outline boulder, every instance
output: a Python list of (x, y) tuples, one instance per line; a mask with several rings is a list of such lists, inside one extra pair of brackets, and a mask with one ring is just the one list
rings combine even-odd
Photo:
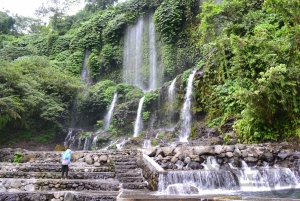
[(221, 145), (216, 145), (214, 148), (215, 155), (216, 154), (226, 153), (225, 152), (225, 147)]
[(99, 159), (100, 162), (107, 162), (108, 158), (108, 156), (106, 155), (101, 155)]
[(174, 148), (170, 147), (163, 147), (160, 149), (162, 149), (164, 156), (173, 156), (174, 154)]
[(212, 155), (213, 155), (215, 154), (214, 147), (215, 146), (197, 146), (199, 147), (195, 147), (194, 150), (194, 154), (202, 156), (201, 155), (207, 154)]

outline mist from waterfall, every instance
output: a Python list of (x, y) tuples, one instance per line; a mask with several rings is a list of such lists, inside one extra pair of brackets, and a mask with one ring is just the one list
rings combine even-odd
[(139, 19), (134, 26), (128, 26), (125, 31), (124, 41), (123, 62), (123, 83), (130, 84), (136, 86), (140, 88), (144, 91), (150, 91), (162, 85), (162, 71), (158, 63), (157, 54), (156, 40), (156, 36), (155, 27), (153, 21), (153, 14)]
[(143, 104), (145, 96), (144, 96), (140, 99), (139, 104), (139, 106), (138, 107), (136, 121), (135, 119), (134, 133), (133, 137), (137, 137), (140, 133), (142, 129), (143, 125), (142, 116), (142, 112)]
[(195, 68), (189, 76), (187, 85), (186, 92), (184, 100), (184, 104), (181, 113), (182, 122), (181, 129), (179, 139), (180, 142), (186, 142), (189, 140), (187, 140), (190, 134), (191, 130), (191, 125), (192, 117), (190, 109), (191, 109), (192, 98), (193, 86), (193, 81), (196, 71)]
[(110, 107), (108, 112), (104, 118), (104, 125), (105, 123), (104, 128), (105, 130), (108, 129), (109, 126), (111, 122), (114, 109), (117, 99), (117, 93), (114, 93), (113, 101), (111, 102)]

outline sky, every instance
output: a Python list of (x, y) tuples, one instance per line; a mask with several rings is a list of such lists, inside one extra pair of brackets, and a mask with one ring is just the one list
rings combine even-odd
[[(46, 0), (0, 0), (0, 10), (3, 11), (9, 10), (10, 11), (10, 15), (15, 14), (21, 15), (27, 17), (37, 18), (35, 15), (35, 10), (41, 6), (42, 6), (42, 3), (46, 3), (48, 1)], [(81, 9), (83, 7), (78, 7), (74, 9), (75, 11), (75, 12)]]
[[(3, 11), (9, 10), (10, 11), (10, 15), (15, 14), (21, 15), (27, 17), (37, 18), (34, 13), (35, 13), (35, 10), (41, 6), (42, 6), (42, 3), (46, 3), (48, 1), (46, 0), (0, 0), (0, 10)], [(73, 9), (73, 13), (69, 13), (69, 14), (73, 14), (77, 12), (79, 10), (83, 8), (83, 4), (82, 6), (78, 6), (74, 8)], [(126, 1), (124, 0), (119, 0), (119, 2)], [(81, 0), (82, 2), (84, 1), (82, 0)]]

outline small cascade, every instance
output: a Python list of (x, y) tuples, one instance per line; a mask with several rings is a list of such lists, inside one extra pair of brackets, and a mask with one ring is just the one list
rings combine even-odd
[(110, 125), (113, 113), (114, 108), (117, 100), (117, 93), (114, 93), (114, 97), (113, 100), (110, 105), (110, 108), (104, 119), (105, 126), (104, 124), (105, 131), (107, 128), (108, 130), (109, 125)]
[(189, 141), (187, 140), (190, 134), (191, 130), (191, 126), (192, 116), (190, 111), (192, 99), (193, 85), (193, 81), (196, 70), (192, 70), (194, 71), (189, 75), (187, 87), (185, 96), (184, 100), (184, 104), (181, 113), (181, 117), (183, 121), (182, 122), (180, 136), (178, 137), (180, 137), (179, 141), (181, 142), (185, 142)]
[(143, 148), (148, 148), (152, 146), (151, 144), (151, 140), (149, 139), (145, 139), (143, 144)]
[(205, 170), (219, 170), (219, 165), (216, 159), (217, 158), (212, 157), (208, 157), (206, 163), (207, 164), (203, 164)]
[(143, 124), (142, 116), (142, 112), (143, 104), (145, 96), (144, 96), (140, 99), (137, 113), (136, 121), (135, 119), (134, 133), (134, 137), (137, 137), (140, 133), (142, 129), (142, 125), (143, 127), (142, 122)]
[(116, 145), (119, 140), (119, 139), (115, 140), (112, 140), (109, 145), (104, 148), (103, 149), (103, 150), (107, 150), (114, 145)]
[(163, 173), (159, 173), (159, 177), (158, 192), (165, 194), (197, 194), (204, 193), (205, 190), (207, 193), (211, 193), (214, 191), (219, 194), (221, 190), (225, 190), (229, 191), (238, 189), (238, 184), (233, 175), (230, 171), (214, 171), (198, 170), (196, 171), (170, 171)]
[(89, 55), (90, 54), (88, 50), (85, 51), (84, 61), (82, 66), (81, 77), (82, 81), (84, 81), (87, 85), (89, 88), (92, 84), (92, 83), (89, 73), (89, 69), (87, 67), (87, 62)]
[(80, 132), (84, 131), (80, 129), (69, 128), (68, 133), (65, 139), (63, 144), (65, 145), (63, 146), (66, 146), (71, 149), (74, 149), (75, 147), (76, 142), (76, 138), (79, 132)]
[(122, 150), (122, 149), (126, 144), (128, 141), (129, 140), (123, 139), (120, 143), (116, 143), (117, 150)]
[(169, 118), (170, 124), (174, 123), (174, 106), (176, 98), (175, 90), (176, 78), (172, 81), (172, 82), (168, 88), (168, 99), (169, 103), (168, 101), (169, 111)]
[(265, 191), (285, 189), (292, 188), (300, 188), (299, 182), (295, 174), (292, 170), (288, 168), (278, 167), (277, 166), (271, 167), (268, 166), (264, 167), (248, 167), (244, 161), (241, 169), (235, 169), (233, 172), (236, 174), (239, 181), (240, 189), (243, 191)]
[(97, 143), (98, 135), (97, 135), (93, 138), (92, 143), (92, 147), (95, 149), (97, 149)]
[(83, 150), (90, 150), (91, 138), (91, 132), (88, 137), (85, 137), (85, 140)]

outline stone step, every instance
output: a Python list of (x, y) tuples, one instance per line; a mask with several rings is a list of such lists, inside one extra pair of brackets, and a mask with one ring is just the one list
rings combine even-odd
[(121, 184), (122, 188), (127, 189), (143, 189), (147, 188), (147, 183), (145, 182), (132, 182), (126, 183), (127, 182)]
[(127, 157), (129, 158), (125, 157), (123, 158), (113, 158), (111, 159), (115, 162), (113, 163), (120, 162), (136, 162), (136, 159), (131, 157)]
[(136, 165), (136, 161), (128, 161), (126, 162), (114, 162), (114, 165)]
[(125, 165), (119, 164), (121, 165), (115, 165), (115, 168), (118, 169), (134, 169), (138, 166), (136, 164), (130, 165)]
[(62, 180), (58, 179), (14, 179), (16, 178), (11, 179), (7, 179), (1, 178), (0, 181), (1, 185), (0, 188), (0, 192), (4, 192), (33, 191), (64, 191), (68, 190), (71, 191), (78, 191), (91, 190), (96, 191), (100, 190), (105, 191), (119, 191), (119, 182), (113, 179), (109, 180), (89, 180), (67, 179)]
[[(0, 172), (0, 178), (15, 178), (34, 179), (60, 179), (61, 177), (61, 173), (59, 172)], [(111, 172), (83, 172), (85, 173), (79, 172), (70, 172), (69, 171), (68, 176), (70, 179), (108, 179), (113, 178), (115, 177), (115, 173)]]
[(65, 191), (45, 191), (31, 192), (27, 192), (21, 191), (23, 192), (13, 192), (15, 193), (1, 192), (0, 195), (0, 200), (11, 201), (20, 200), (33, 201), (37, 201), (48, 200), (55, 201), (68, 200), (79, 201), (83, 200), (108, 201), (116, 201), (116, 197), (118, 196), (119, 192), (117, 191), (87, 191), (89, 192), (83, 191), (79, 192)]
[(137, 182), (144, 182), (144, 178), (142, 177), (124, 177), (122, 178), (118, 178), (119, 181), (123, 183), (127, 183), (134, 182), (132, 183)]
[(116, 178), (121, 179), (119, 178), (134, 177), (141, 177), (141, 173), (139, 172), (128, 172), (124, 173), (120, 173), (116, 174)]

